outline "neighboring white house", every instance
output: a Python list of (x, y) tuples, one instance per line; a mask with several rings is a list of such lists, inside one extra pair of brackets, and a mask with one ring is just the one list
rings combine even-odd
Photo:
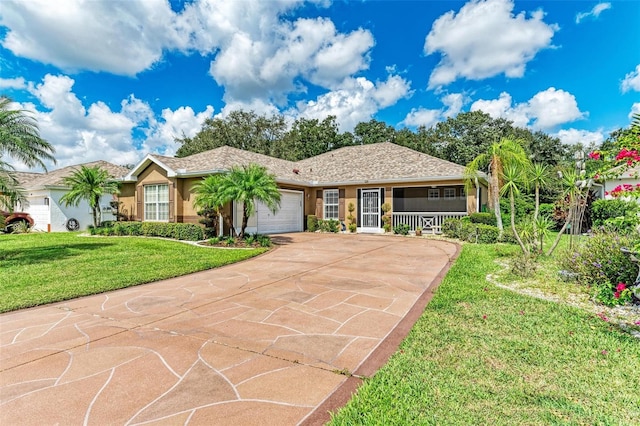
[(604, 181), (602, 191), (600, 197), (605, 199), (609, 199), (613, 198), (610, 194), (612, 190), (621, 185), (629, 184), (635, 187), (636, 185), (640, 184), (640, 165), (637, 165), (636, 167), (629, 169), (616, 178), (609, 179)]
[[(97, 161), (78, 165), (70, 166), (44, 173), (16, 173), (17, 179), (26, 191), (28, 206), (17, 206), (17, 210), (28, 212), (34, 220), (34, 230), (49, 232), (56, 232), (77, 229), (84, 230), (94, 223), (91, 208), (86, 200), (81, 200), (78, 206), (67, 206), (59, 200), (70, 190), (63, 183), (64, 178), (70, 176), (82, 166), (92, 167), (99, 166), (108, 171), (113, 178), (120, 178), (128, 173), (128, 169), (105, 161)], [(106, 195), (101, 200), (102, 220), (115, 220), (116, 218), (112, 211), (110, 203), (114, 197), (110, 195)]]

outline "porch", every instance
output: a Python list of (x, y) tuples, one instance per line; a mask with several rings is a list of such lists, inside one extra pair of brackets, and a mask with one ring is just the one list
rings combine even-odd
[(449, 185), (444, 186), (399, 187), (393, 188), (392, 221), (392, 227), (404, 224), (409, 226), (410, 231), (414, 231), (420, 226), (425, 233), (441, 233), (443, 224), (446, 219), (467, 216), (467, 195), (463, 185)]

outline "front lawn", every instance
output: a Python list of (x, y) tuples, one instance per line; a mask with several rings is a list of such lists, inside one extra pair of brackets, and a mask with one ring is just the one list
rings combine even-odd
[(377, 424), (382, 425), (467, 425), (490, 424), (494, 425), (601, 424), (640, 424), (640, 341), (598, 316), (566, 305), (542, 300), (497, 287), (486, 280), (486, 275), (496, 273), (500, 267), (494, 260), (512, 251), (508, 246), (467, 244), (420, 319), (392, 358), (373, 378), (367, 379), (352, 400), (333, 417), (331, 425)]
[(20, 235), (0, 235), (0, 312), (39, 305), (136, 285), (230, 264), (263, 253), (266, 249), (230, 250), (199, 247), (175, 241), (134, 237), (88, 237), (73, 233), (33, 233)]

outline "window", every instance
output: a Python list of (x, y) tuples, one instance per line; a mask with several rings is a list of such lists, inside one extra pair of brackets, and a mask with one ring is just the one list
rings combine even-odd
[(168, 221), (169, 211), (169, 189), (167, 184), (160, 184), (156, 185), (144, 185), (144, 217), (145, 221)]
[(339, 197), (337, 189), (330, 189), (328, 190), (324, 190), (323, 194), (324, 202), (324, 219), (338, 219), (339, 215), (338, 210), (338, 205)]
[(444, 198), (449, 200), (457, 198), (456, 197), (456, 192), (455, 188), (444, 188)]
[(440, 197), (440, 193), (439, 188), (430, 188), (428, 192), (428, 199), (439, 199)]

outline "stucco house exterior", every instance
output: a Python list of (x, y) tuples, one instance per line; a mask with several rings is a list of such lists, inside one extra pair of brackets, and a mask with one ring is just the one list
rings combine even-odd
[[(118, 196), (119, 213), (130, 220), (198, 223), (200, 218), (193, 205), (195, 184), (208, 175), (227, 172), (231, 167), (256, 163), (265, 167), (275, 176), (282, 195), (281, 206), (276, 215), (260, 204), (249, 221), (247, 232), (261, 234), (304, 231), (307, 215), (315, 215), (321, 219), (335, 219), (348, 223), (348, 205), (353, 202), (358, 232), (382, 232), (382, 205), (386, 202), (392, 206), (393, 225), (406, 222), (413, 231), (418, 227), (437, 232), (445, 218), (462, 216), (478, 211), (487, 198), (486, 188), (482, 186), (468, 194), (464, 188), (464, 167), (390, 142), (341, 148), (297, 162), (287, 161), (226, 146), (182, 158), (169, 157), (149, 154), (121, 179), (121, 190)], [(241, 220), (241, 207), (233, 203), (224, 209), (233, 218), (234, 226), (239, 227)], [(221, 225), (220, 234), (226, 234), (229, 230)]]
[[(45, 173), (16, 172), (15, 174), (22, 187), (26, 190), (28, 204), (24, 206), (18, 205), (17, 210), (28, 212), (34, 220), (33, 230), (52, 232), (69, 230), (77, 224), (79, 229), (86, 229), (93, 224), (93, 217), (88, 203), (83, 199), (78, 206), (66, 206), (59, 200), (70, 189), (62, 183), (64, 178), (71, 175), (82, 166), (92, 167), (99, 166), (108, 171), (113, 178), (120, 178), (128, 173), (129, 169), (104, 161), (97, 161), (83, 164), (65, 167)], [(101, 199), (102, 220), (115, 220), (110, 203), (114, 198), (110, 194)]]
[(603, 183), (602, 191), (600, 194), (602, 198), (609, 199), (614, 198), (609, 194), (617, 187), (621, 185), (631, 185), (634, 187), (640, 184), (640, 166), (636, 166), (626, 170), (622, 173), (618, 177), (605, 180)]

